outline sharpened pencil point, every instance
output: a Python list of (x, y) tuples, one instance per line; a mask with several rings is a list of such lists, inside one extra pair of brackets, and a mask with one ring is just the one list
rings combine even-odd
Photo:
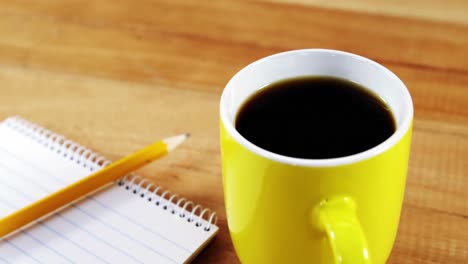
[(192, 137), (191, 136), (191, 134), (189, 133), (185, 133), (186, 138)]
[(190, 134), (186, 133), (181, 135), (180, 135), (164, 139), (163, 141), (167, 144), (167, 148), (169, 152), (170, 151), (174, 149), (188, 138)]

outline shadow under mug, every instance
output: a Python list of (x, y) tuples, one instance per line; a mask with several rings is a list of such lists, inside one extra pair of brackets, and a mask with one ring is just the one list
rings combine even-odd
[[(307, 49), (284, 52), (261, 59), (245, 67), (230, 80), (223, 91), (220, 104), (220, 128), (223, 183), (226, 210), (229, 229), (236, 252), (243, 263), (315, 263), (319, 264), (344, 263), (354, 264), (385, 263), (391, 251), (397, 231), (404, 192), (409, 156), (413, 115), (412, 99), (406, 87), (398, 77), (380, 64), (360, 56), (340, 51), (319, 49)], [(372, 90), (388, 104), (396, 120), (397, 128), (394, 134), (384, 142), (366, 151), (349, 156), (329, 159), (303, 159), (284, 156), (262, 149), (249, 142), (236, 131), (234, 123), (239, 107), (254, 93), (266, 85), (279, 80), (305, 75), (337, 76), (358, 83)]]

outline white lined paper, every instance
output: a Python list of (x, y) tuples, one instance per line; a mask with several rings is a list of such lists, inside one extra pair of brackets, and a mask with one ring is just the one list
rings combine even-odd
[[(0, 241), (0, 263), (182, 263), (186, 261), (215, 235), (218, 227), (206, 231), (165, 210), (130, 192), (115, 184), (74, 204), (44, 220), (30, 227)], [(53, 150), (47, 148), (8, 126), (4, 122), (0, 124), (0, 218), (5, 216), (89, 174), (91, 171)]]

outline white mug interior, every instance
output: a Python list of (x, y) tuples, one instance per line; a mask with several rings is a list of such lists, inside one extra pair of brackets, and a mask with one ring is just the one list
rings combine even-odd
[[(221, 120), (226, 129), (235, 140), (251, 151), (265, 157), (279, 162), (303, 166), (337, 166), (357, 162), (371, 157), (383, 152), (398, 142), (410, 127), (413, 116), (413, 106), (411, 97), (408, 90), (402, 81), (393, 73), (383, 66), (371, 60), (355, 54), (335, 50), (317, 49), (305, 49), (303, 50), (296, 50), (280, 53), (266, 57), (250, 64), (233, 76), (226, 86), (221, 97), (220, 108)], [(333, 76), (343, 78), (362, 85), (372, 91), (385, 101), (390, 108), (396, 121), (397, 129), (391, 137), (377, 146), (363, 152), (348, 156), (329, 159), (304, 159), (285, 156), (262, 149), (251, 143), (238, 133), (234, 126), (236, 115), (243, 103), (253, 94), (267, 85), (279, 80), (308, 75)]]

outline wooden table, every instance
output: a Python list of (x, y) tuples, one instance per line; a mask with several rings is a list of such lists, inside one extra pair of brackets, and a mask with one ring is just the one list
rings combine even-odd
[(19, 115), (66, 135), (114, 159), (157, 139), (187, 131), (193, 134), (192, 139), (170, 156), (142, 170), (143, 175), (170, 189), (217, 211), (220, 218), (220, 233), (194, 263), (238, 263), (228, 232), (224, 209), (218, 135), (218, 101), (224, 85), (234, 73), (250, 62), (270, 54), (291, 49), (316, 47), (338, 49), (353, 52), (374, 59), (394, 71), (407, 84), (414, 98), (415, 111), (414, 137), (407, 187), (399, 232), (389, 263), (468, 263), (468, 2), (463, 0), (453, 1), (389, 1), (381, 0), (331, 1), (326, 5), (317, 0), (211, 1), (179, 0), (158, 1), (100, 0), (74, 0), (4, 1), (0, 5), (0, 118)]

